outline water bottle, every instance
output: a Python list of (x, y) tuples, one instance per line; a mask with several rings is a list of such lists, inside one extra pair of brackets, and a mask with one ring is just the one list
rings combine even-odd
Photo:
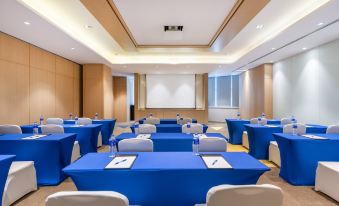
[(78, 115), (76, 115), (75, 118), (75, 125), (78, 125)]
[(33, 127), (33, 135), (37, 135), (39, 133), (38, 128), (38, 123), (36, 122), (34, 122)]
[(138, 134), (139, 125), (140, 124), (136, 123), (135, 122), (134, 129), (135, 134)]
[(117, 149), (116, 146), (117, 141), (116, 140), (114, 135), (113, 134), (109, 140), (110, 148), (110, 152), (109, 150), (110, 156), (108, 156), (113, 158), (115, 157), (115, 153)]
[(178, 112), (176, 115), (176, 119), (178, 120), (180, 118), (180, 114)]
[(263, 118), (265, 118), (265, 113), (262, 113), (261, 116)]
[(261, 123), (262, 118), (260, 117), (258, 117), (258, 126), (262, 124)]
[(199, 155), (199, 152), (198, 154), (199, 150), (199, 138), (198, 137), (194, 137), (193, 140), (193, 151), (195, 155)]
[(98, 120), (99, 114), (97, 113), (95, 113), (95, 115), (94, 119), (97, 120)]
[(292, 135), (297, 135), (297, 129), (298, 127), (296, 123), (293, 123), (292, 126)]
[(69, 115), (69, 119), (72, 120), (73, 118), (73, 114), (71, 112)]
[(40, 117), (39, 123), (41, 124), (39, 125), (42, 125), (44, 124), (44, 118), (42, 114)]
[(238, 113), (237, 111), (237, 119), (240, 120), (241, 119), (240, 116), (241, 116), (239, 111)]
[(152, 112), (151, 114), (150, 112), (149, 117), (152, 118), (153, 116)]
[(297, 123), (297, 120), (296, 119), (292, 114), (291, 119), (291, 123), (293, 124)]
[(187, 122), (187, 128), (191, 128), (191, 122)]

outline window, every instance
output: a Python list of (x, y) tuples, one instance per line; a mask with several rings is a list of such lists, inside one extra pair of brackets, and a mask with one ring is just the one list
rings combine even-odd
[(209, 107), (239, 107), (239, 76), (237, 75), (233, 75), (231, 76), (209, 77), (208, 90), (208, 99)]

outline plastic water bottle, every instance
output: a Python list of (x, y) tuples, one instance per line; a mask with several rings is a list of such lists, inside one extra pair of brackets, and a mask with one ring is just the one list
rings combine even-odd
[(109, 150), (110, 156), (108, 156), (114, 158), (115, 156), (115, 152), (117, 151), (116, 144), (117, 142), (114, 135), (113, 134), (109, 140), (110, 148), (110, 152)]
[(97, 120), (98, 120), (99, 114), (97, 113), (95, 113), (94, 119)]
[(260, 117), (258, 117), (258, 126), (262, 124), (261, 123), (262, 118)]
[(198, 137), (194, 137), (193, 140), (193, 151), (195, 155), (199, 155), (199, 138)]
[(191, 122), (187, 122), (187, 128), (191, 128)]
[(78, 125), (78, 115), (76, 115), (75, 118), (75, 125)]
[(43, 115), (41, 115), (39, 121), (40, 125), (43, 125), (44, 123), (44, 119)]
[(38, 123), (36, 122), (34, 122), (33, 127), (33, 135), (37, 135), (39, 133), (38, 128)]
[(265, 113), (262, 113), (261, 116), (263, 118), (265, 118)]
[(297, 135), (297, 129), (298, 127), (296, 123), (293, 123), (292, 126), (292, 135)]
[(73, 114), (71, 112), (69, 115), (69, 119), (72, 120), (73, 118)]
[(292, 115), (291, 118), (291, 122), (292, 124), (296, 124), (297, 122), (296, 118)]
[(153, 116), (152, 112), (151, 114), (150, 112), (149, 117), (152, 118)]
[(139, 124), (137, 123), (135, 123), (134, 128), (134, 133), (137, 134), (138, 134)]
[(180, 114), (178, 112), (176, 115), (176, 119), (178, 120), (180, 118)]
[(239, 111), (238, 113), (237, 111), (237, 119), (240, 120), (241, 119), (240, 115), (241, 116)]

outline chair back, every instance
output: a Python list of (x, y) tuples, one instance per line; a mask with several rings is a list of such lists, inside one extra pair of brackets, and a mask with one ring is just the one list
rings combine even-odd
[(258, 119), (258, 123), (261, 125), (267, 125), (268, 120), (265, 118), (261, 118), (260, 122)]
[(63, 125), (62, 124), (64, 123), (63, 119), (59, 118), (48, 118), (47, 120), (47, 124)]
[(58, 192), (51, 195), (47, 197), (46, 202), (46, 206), (91, 206), (95, 205), (102, 206), (128, 206), (129, 204), (128, 198), (119, 193), (111, 191), (71, 191), (67, 192)]
[(190, 134), (194, 133), (192, 134), (196, 133), (200, 134), (203, 133), (203, 125), (198, 123), (191, 123), (190, 126), (190, 128), (188, 128), (188, 124), (186, 124), (182, 125), (182, 133), (192, 133)]
[(155, 125), (156, 124), (160, 124), (160, 119), (158, 118), (153, 117), (149, 117), (148, 119), (147, 117), (145, 121), (144, 119), (144, 124), (150, 124)]
[(0, 134), (22, 134), (22, 132), (21, 128), (17, 125), (0, 125)]
[(46, 125), (41, 125), (41, 130), (42, 134), (62, 134), (64, 133), (64, 129), (63, 126), (55, 124), (48, 124)]
[(88, 118), (78, 118), (78, 124), (81, 125), (87, 125), (92, 124), (92, 119)]
[(153, 152), (153, 141), (149, 139), (133, 138), (129, 138), (131, 139), (124, 139), (118, 142), (118, 148), (119, 152)]
[(140, 124), (138, 129), (137, 130), (139, 131), (135, 131), (136, 133), (141, 134), (147, 134), (156, 133), (157, 130), (155, 125), (149, 124)]
[(177, 124), (183, 125), (188, 123), (192, 123), (192, 119), (190, 118), (178, 118), (177, 120)]
[(293, 123), (292, 122), (291, 118), (282, 118), (281, 121), (281, 125), (285, 125)]
[(227, 142), (225, 139), (217, 137), (201, 137), (199, 141), (199, 152), (226, 152), (227, 150)]
[(250, 124), (258, 124), (258, 118), (253, 118), (251, 119), (250, 120)]
[[(296, 132), (298, 135), (302, 135), (306, 133), (306, 127), (305, 125), (300, 123), (296, 123), (297, 127)], [(283, 133), (293, 133), (293, 124), (288, 124), (284, 126), (283, 129)]]
[(339, 134), (339, 125), (332, 125), (328, 126), (328, 127), (326, 131), (327, 134)]
[(222, 185), (211, 188), (208, 192), (206, 200), (207, 200), (207, 206), (219, 206), (223, 205), (236, 206), (246, 206), (250, 205), (265, 206), (282, 206), (283, 201), (283, 197), (282, 192), (280, 188), (273, 185), (265, 184), (263, 185)]

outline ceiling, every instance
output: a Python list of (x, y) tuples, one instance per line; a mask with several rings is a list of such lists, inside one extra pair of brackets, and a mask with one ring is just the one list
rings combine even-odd
[[(119, 27), (108, 27), (99, 19), (95, 18), (91, 12), (78, 0), (1, 0), (0, 5), (0, 31), (4, 32), (76, 62), (81, 64), (90, 63), (102, 63), (111, 67), (113, 72), (121, 74), (140, 73), (210, 73), (210, 75), (227, 75), (237, 70), (242, 71), (260, 64), (274, 62), (305, 51), (301, 48), (309, 49), (339, 38), (339, 23), (338, 0), (271, 0), (250, 19), (233, 37), (228, 40), (226, 45), (216, 42), (217, 49), (210, 50), (185, 47), (160, 47), (136, 48), (129, 50), (121, 43), (121, 39), (130, 39), (125, 36), (112, 36), (110, 29), (115, 30)], [(219, 1), (214, 5), (207, 5), (210, 1), (197, 0), (192, 3), (193, 0), (177, 1), (163, 1), (166, 4), (156, 5), (159, 10), (172, 6), (165, 2), (170, 2), (179, 7), (180, 18), (172, 20), (176, 24), (182, 19), (187, 27), (192, 27), (195, 32), (202, 24), (209, 29), (198, 35), (190, 34), (180, 42), (172, 42), (171, 44), (206, 44), (229, 11), (235, 1)], [(155, 7), (149, 5), (156, 0), (141, 0), (145, 5), (129, 1), (113, 0), (122, 17), (136, 41), (141, 44), (169, 44), (160, 34), (156, 34), (155, 24), (161, 25), (166, 23), (171, 15), (165, 12), (151, 12)], [(201, 17), (208, 18), (208, 22), (204, 22), (200, 19), (195, 21), (190, 18), (183, 17), (180, 11), (188, 13), (192, 11), (189, 17)], [(135, 14), (138, 6), (142, 7), (144, 17)], [(136, 19), (143, 18), (143, 23), (138, 25)], [(199, 16), (198, 12), (208, 11), (206, 14)], [(149, 33), (142, 33), (142, 29), (149, 30)], [(108, 0), (96, 0), (96, 2), (104, 1), (109, 4)], [(25, 25), (24, 21), (29, 21), (31, 25)], [(98, 7), (99, 11), (105, 12), (103, 8)], [(262, 25), (262, 29), (257, 29), (258, 25)], [(211, 20), (213, 24), (206, 26)], [(146, 28), (153, 27), (153, 31)]]

